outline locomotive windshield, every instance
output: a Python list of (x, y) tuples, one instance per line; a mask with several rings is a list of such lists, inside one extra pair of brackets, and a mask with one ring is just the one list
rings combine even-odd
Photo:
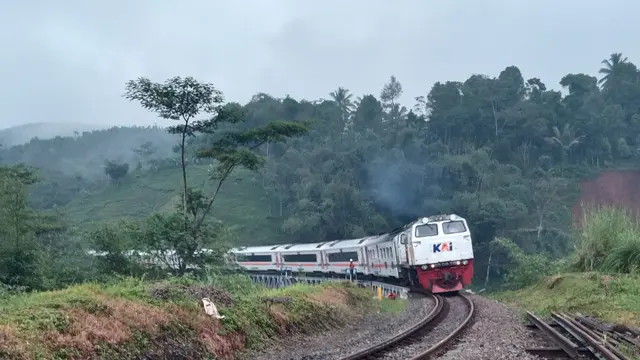
[(424, 225), (420, 225), (416, 226), (415, 235), (417, 237), (425, 237), (434, 236), (438, 235), (438, 229), (437, 224), (422, 224)]
[(463, 221), (449, 221), (451, 222), (446, 222), (442, 223), (443, 230), (444, 234), (453, 234), (465, 232), (467, 230), (465, 225)]

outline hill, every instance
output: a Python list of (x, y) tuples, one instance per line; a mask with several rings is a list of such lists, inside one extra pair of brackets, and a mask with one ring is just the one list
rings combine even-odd
[[(176, 142), (176, 136), (167, 133), (164, 129), (157, 127), (112, 127), (112, 128), (81, 133), (77, 136), (59, 136), (48, 139), (40, 138), (35, 138), (23, 144), (7, 147), (0, 150), (0, 160), (4, 163), (9, 164), (24, 163), (42, 170), (53, 171), (71, 176), (79, 175), (85, 178), (93, 180), (104, 178), (103, 167), (105, 160), (115, 160), (129, 163), (133, 166), (142, 159), (135, 152), (144, 142), (150, 142), (152, 146), (152, 153), (149, 159), (165, 159), (173, 155), (172, 147)], [(29, 130), (35, 136), (40, 128), (36, 127), (24, 126), (21, 131), (26, 134)]]
[(76, 133), (80, 134), (97, 130), (108, 128), (110, 126), (104, 125), (89, 124), (83, 123), (63, 123), (58, 122), (54, 123), (31, 123), (15, 126), (0, 130), (0, 143), (5, 147), (9, 147), (26, 143), (34, 138), (45, 139), (50, 139), (59, 136), (72, 136)]
[[(69, 203), (66, 209), (67, 216), (74, 225), (84, 229), (91, 228), (96, 222), (121, 219), (140, 219), (154, 212), (164, 212), (172, 210), (180, 198), (181, 171), (177, 168), (167, 168), (156, 171), (150, 171), (131, 176), (118, 185), (112, 184), (94, 193), (85, 195)], [(240, 169), (235, 171), (225, 183), (214, 205), (212, 215), (232, 228), (236, 236), (242, 239), (242, 244), (272, 243), (281, 241), (281, 235), (278, 229), (281, 222), (269, 217), (266, 193), (262, 185), (262, 178), (260, 174)], [(208, 180), (208, 166), (201, 165), (188, 167), (190, 184), (195, 187), (200, 187)], [(210, 190), (212, 186), (210, 181), (204, 188)]]

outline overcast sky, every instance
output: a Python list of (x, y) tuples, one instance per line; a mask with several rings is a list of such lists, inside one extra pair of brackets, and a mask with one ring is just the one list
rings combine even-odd
[(121, 125), (155, 123), (156, 117), (121, 97), (127, 80), (143, 75), (159, 82), (171, 76), (194, 76), (199, 80), (213, 83), (224, 92), (227, 100), (245, 102), (258, 92), (312, 99), (323, 97), (340, 85), (357, 94), (378, 93), (392, 73), (404, 85), (404, 105), (413, 106), (415, 96), (426, 95), (435, 81), (463, 80), (475, 72), (496, 76), (506, 66), (517, 65), (526, 78), (539, 77), (550, 87), (557, 88), (559, 79), (568, 72), (597, 73), (600, 61), (612, 52), (621, 52), (634, 62), (640, 63), (640, 49), (638, 45), (640, 2), (629, 0), (596, 1), (592, 0), (459, 0), (455, 1), (403, 0), (257, 0), (253, 1), (179, 0), (26, 0), (4, 2), (0, 7), (0, 81), (1, 128), (32, 122), (73, 122)]

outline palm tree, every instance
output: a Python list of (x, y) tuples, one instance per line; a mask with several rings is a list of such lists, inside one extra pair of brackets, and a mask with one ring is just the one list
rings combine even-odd
[(627, 64), (627, 57), (622, 58), (622, 53), (612, 53), (609, 58), (602, 61), (605, 66), (599, 70), (599, 73), (604, 75), (598, 82), (599, 85), (603, 85), (603, 87), (611, 86), (613, 84), (623, 75), (625, 64)]
[(557, 126), (553, 126), (552, 130), (553, 132), (553, 136), (547, 137), (545, 139), (550, 145), (556, 146), (560, 148), (562, 152), (562, 161), (563, 169), (566, 164), (567, 157), (570, 153), (573, 147), (577, 146), (585, 137), (584, 135), (576, 137), (573, 130), (569, 124), (565, 124), (561, 133)]
[(330, 95), (333, 99), (333, 100), (338, 106), (342, 115), (343, 120), (347, 120), (346, 119), (349, 113), (353, 110), (354, 106), (352, 100), (352, 96), (347, 89), (340, 87), (335, 91), (331, 92)]

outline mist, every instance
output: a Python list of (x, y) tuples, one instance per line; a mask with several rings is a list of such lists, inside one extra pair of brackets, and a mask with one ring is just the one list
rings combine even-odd
[[(51, 171), (70, 176), (80, 176), (90, 181), (106, 180), (103, 167), (106, 160), (130, 164), (131, 169), (135, 168), (138, 162), (142, 160), (134, 150), (139, 148), (144, 142), (151, 142), (156, 152), (150, 158), (159, 160), (168, 158), (173, 155), (173, 147), (177, 142), (177, 136), (167, 133), (165, 129), (157, 127), (118, 127), (89, 131), (82, 131), (82, 127), (72, 124), (28, 124), (30, 125), (6, 129), (3, 134), (10, 134), (13, 142), (18, 144), (11, 146), (5, 146), (0, 152), (0, 162), (7, 164), (25, 163), (45, 171)], [(33, 137), (24, 143), (24, 139), (30, 136)], [(69, 136), (70, 131), (73, 135)]]

